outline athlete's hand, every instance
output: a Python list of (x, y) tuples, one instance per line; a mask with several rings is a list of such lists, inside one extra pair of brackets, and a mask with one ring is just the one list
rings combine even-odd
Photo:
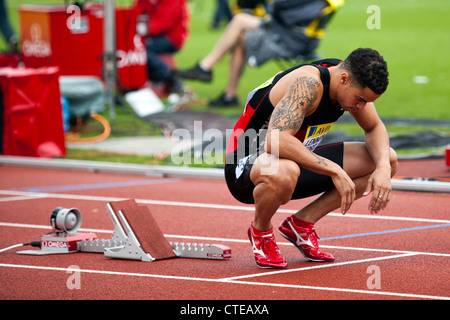
[(356, 187), (354, 183), (344, 170), (342, 170), (337, 174), (332, 176), (332, 179), (335, 186), (341, 197), (341, 211), (344, 215), (349, 209), (356, 198)]
[(364, 191), (363, 196), (366, 196), (372, 192), (372, 196), (368, 208), (371, 213), (377, 213), (381, 210), (386, 208), (390, 200), (392, 188), (391, 184), (391, 180), (390, 171), (387, 170), (377, 169), (372, 174), (369, 179), (365, 192)]

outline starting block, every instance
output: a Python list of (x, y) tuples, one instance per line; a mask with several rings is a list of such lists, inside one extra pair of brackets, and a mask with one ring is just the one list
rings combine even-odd
[[(41, 241), (41, 250), (30, 250), (16, 252), (20, 254), (38, 255), (64, 253), (81, 252), (103, 253), (105, 257), (119, 259), (137, 260), (151, 262), (157, 260), (176, 258), (192, 258), (225, 260), (231, 258), (231, 248), (218, 244), (204, 244), (171, 242), (167, 241), (153, 217), (151, 213), (146, 206), (138, 206), (134, 200), (125, 200), (116, 202), (107, 203), (106, 207), (114, 226), (114, 230), (110, 239), (99, 239), (95, 233), (76, 233), (74, 229), (66, 228), (66, 230), (56, 229), (56, 223), (51, 222), (55, 232), (42, 236)], [(65, 223), (71, 225), (68, 214), (65, 219), (62, 212), (54, 221), (69, 221)], [(77, 217), (81, 220), (81, 216), (77, 210)], [(70, 212), (77, 209), (65, 210)], [(82, 223), (78, 222), (77, 227)]]

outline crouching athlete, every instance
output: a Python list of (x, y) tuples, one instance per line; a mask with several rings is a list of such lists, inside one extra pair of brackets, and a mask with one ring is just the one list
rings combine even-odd
[[(387, 206), (391, 195), (391, 178), (397, 170), (397, 155), (390, 146), (388, 133), (377, 113), (373, 102), (386, 91), (388, 84), (388, 74), (387, 65), (382, 56), (375, 50), (367, 48), (359, 48), (350, 53), (344, 61), (337, 59), (326, 59), (294, 67), (276, 75), (249, 94), (244, 112), (236, 124), (227, 147), (225, 177), (230, 192), (237, 200), (255, 206), (254, 219), (249, 228), (248, 233), (257, 266), (261, 268), (286, 268), (287, 264), (276, 243), (271, 222), (272, 217), (280, 206), (292, 200), (318, 195), (316, 199), (282, 222), (278, 229), (280, 234), (295, 245), (306, 258), (312, 261), (334, 261), (334, 256), (319, 249), (314, 224), (330, 212), (339, 208), (344, 215), (356, 199), (370, 195), (369, 212), (376, 213)], [(347, 110), (365, 132), (365, 142), (345, 142), (322, 145), (321, 141), (334, 122)]]

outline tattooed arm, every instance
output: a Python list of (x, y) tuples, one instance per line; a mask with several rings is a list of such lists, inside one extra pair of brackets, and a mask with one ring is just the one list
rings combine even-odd
[(305, 117), (313, 113), (318, 108), (323, 91), (323, 87), (319, 79), (319, 75), (313, 73), (298, 70), (298, 72), (292, 72), (294, 77), (284, 79), (280, 80), (274, 88), (274, 97), (281, 96), (275, 107), (270, 120), (266, 140), (266, 152), (280, 158), (294, 161), (302, 167), (316, 173), (327, 175), (331, 177), (336, 188), (342, 197), (341, 206), (343, 214), (347, 211), (355, 199), (355, 185), (351, 179), (339, 165), (310, 151), (294, 136), (300, 128)]
[(298, 163), (303, 167), (316, 172), (321, 170), (320, 166), (325, 167), (329, 166), (329, 161), (311, 152), (294, 136), (300, 128), (303, 122), (304, 118), (314, 112), (317, 108), (323, 91), (323, 87), (316, 74), (302, 71), (284, 83), (279, 87), (274, 86), (273, 90), (286, 91), (276, 105), (272, 114), (269, 124), (266, 142), (266, 152), (276, 155), (281, 158), (289, 159)]

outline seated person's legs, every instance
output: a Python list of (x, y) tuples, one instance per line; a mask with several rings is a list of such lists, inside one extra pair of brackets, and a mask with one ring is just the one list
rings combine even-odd
[(160, 37), (148, 38), (146, 39), (147, 59), (148, 76), (150, 81), (157, 83), (163, 83), (168, 85), (173, 92), (178, 91), (182, 86), (181, 79), (177, 79), (173, 70), (171, 66), (167, 65), (164, 61), (160, 59), (160, 55), (169, 53), (174, 53), (178, 51), (170, 42), (165, 36), (158, 36)]

